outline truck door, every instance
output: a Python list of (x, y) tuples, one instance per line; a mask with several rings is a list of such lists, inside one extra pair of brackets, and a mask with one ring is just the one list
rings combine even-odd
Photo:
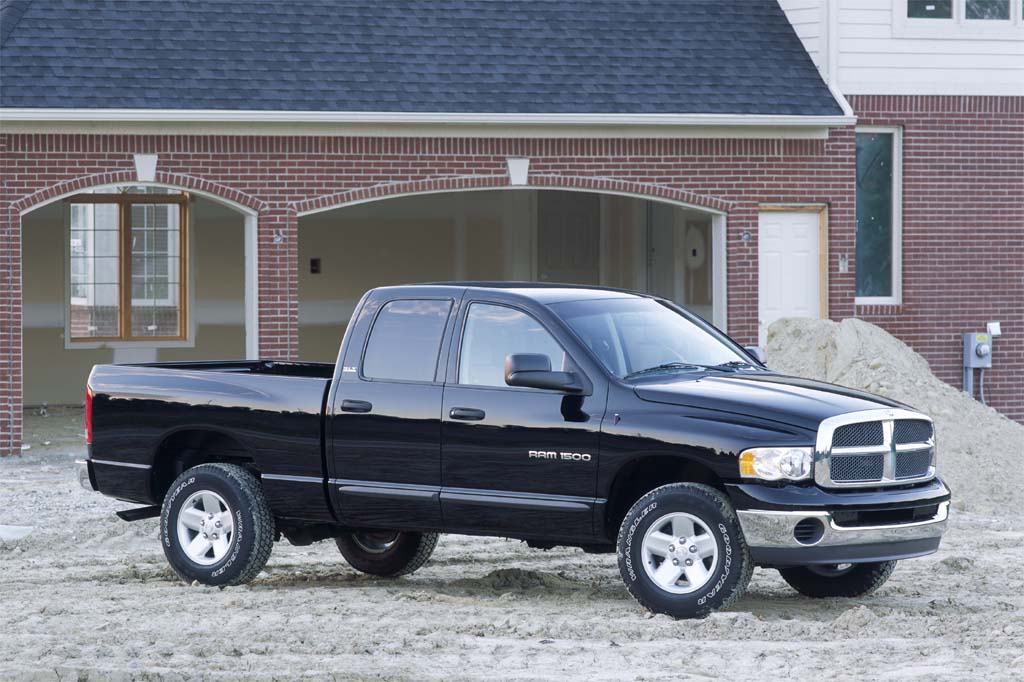
[(557, 339), (533, 314), (511, 305), (476, 300), (463, 306), (456, 348), (450, 353), (458, 365), (449, 369), (442, 410), (442, 514), (447, 528), (489, 532), (511, 531), (520, 536), (534, 528), (539, 536), (586, 538), (592, 537), (600, 423), (603, 410), (602, 397), (570, 395), (550, 390), (510, 387), (504, 381), (505, 360), (512, 353), (541, 353), (549, 356), (553, 370), (577, 368)]
[(359, 526), (404, 529), (437, 529), (440, 524), (440, 420), (443, 368), (437, 367), (454, 299), (420, 296), (405, 291), (409, 298), (369, 301), (364, 305), (346, 346), (337, 389), (328, 411), (331, 465), (331, 486), (341, 522)]

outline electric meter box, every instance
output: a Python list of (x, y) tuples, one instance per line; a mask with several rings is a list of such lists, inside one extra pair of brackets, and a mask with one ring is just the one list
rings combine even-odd
[(982, 332), (975, 333), (965, 333), (962, 335), (963, 341), (963, 366), (966, 368), (991, 368), (992, 364), (992, 351), (991, 342), (992, 338), (988, 333)]

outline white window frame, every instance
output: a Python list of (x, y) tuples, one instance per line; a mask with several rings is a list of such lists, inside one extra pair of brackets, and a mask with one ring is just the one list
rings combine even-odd
[[(893, 134), (892, 199), (892, 296), (855, 296), (855, 305), (861, 306), (878, 305), (902, 305), (902, 215), (903, 181), (903, 129), (898, 126), (856, 126), (856, 133), (878, 133)], [(854, 285), (856, 292), (856, 281)]]
[(908, 0), (895, 0), (893, 7), (893, 36), (899, 38), (956, 39), (1019, 39), (1024, 37), (1024, 18), (1021, 13), (1024, 0), (1010, 0), (1010, 18), (1006, 20), (970, 20), (966, 18), (966, 0), (952, 0), (953, 17), (949, 19), (927, 18), (908, 18)]

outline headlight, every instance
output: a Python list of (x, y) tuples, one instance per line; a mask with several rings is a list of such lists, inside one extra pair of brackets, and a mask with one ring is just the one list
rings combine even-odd
[(810, 478), (812, 470), (813, 458), (813, 448), (809, 447), (753, 448), (743, 451), (740, 456), (740, 476), (767, 480), (801, 480)]

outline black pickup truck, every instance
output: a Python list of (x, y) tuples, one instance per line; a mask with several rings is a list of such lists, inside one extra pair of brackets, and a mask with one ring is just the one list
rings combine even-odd
[(441, 532), (499, 536), (524, 540), (532, 547), (577, 546), (588, 552), (617, 552), (619, 569), (629, 591), (646, 608), (675, 617), (697, 617), (732, 603), (744, 592), (754, 566), (773, 567), (799, 592), (814, 597), (859, 596), (878, 588), (900, 560), (935, 552), (945, 529), (951, 493), (935, 473), (934, 434), (930, 418), (885, 398), (770, 371), (756, 357), (700, 318), (665, 300), (643, 294), (598, 288), (500, 283), (453, 283), (376, 288), (362, 297), (345, 334), (336, 364), (255, 361), (95, 366), (87, 385), (88, 485), (101, 493), (148, 506), (119, 512), (127, 520), (160, 516), (163, 551), (182, 579), (213, 585), (236, 585), (256, 578), (281, 536), (298, 545), (333, 538), (345, 559), (358, 570), (385, 577), (411, 573), (427, 561)]

